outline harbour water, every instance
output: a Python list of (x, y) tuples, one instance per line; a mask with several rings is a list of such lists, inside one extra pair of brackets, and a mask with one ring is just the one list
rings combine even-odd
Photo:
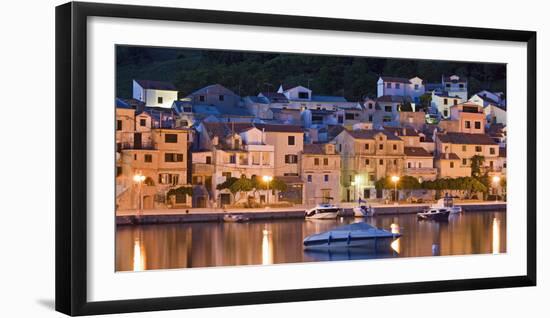
[[(131, 225), (117, 226), (116, 237), (116, 271), (133, 271), (215, 266), (276, 264), (287, 263), (365, 259), (392, 257), (418, 257), (425, 256), (506, 253), (506, 211), (486, 212), (469, 212), (451, 216), (449, 222), (419, 221), (415, 214), (399, 215), (383, 215), (367, 218), (339, 218), (335, 220), (286, 220), (258, 221), (242, 223), (221, 223), (217, 222), (151, 225)], [(354, 222), (366, 222), (377, 227), (398, 232), (402, 235), (387, 251), (366, 251), (359, 248), (334, 251), (304, 251), (302, 241), (306, 236), (329, 230), (337, 226)]]

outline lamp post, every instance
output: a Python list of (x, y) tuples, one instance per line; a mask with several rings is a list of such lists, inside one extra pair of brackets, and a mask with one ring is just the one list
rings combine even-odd
[(395, 175), (391, 177), (391, 179), (394, 184), (395, 201), (396, 204), (398, 204), (397, 186), (398, 181), (400, 180), (399, 176)]
[(142, 192), (142, 183), (145, 181), (146, 177), (139, 172), (133, 176), (134, 183), (135, 181), (138, 185), (138, 209), (137, 214), (140, 215), (141, 215), (143, 209)]
[(495, 188), (495, 202), (499, 201), (498, 200), (498, 186), (500, 182), (500, 177), (495, 175), (492, 179), (494, 190)]
[(266, 200), (266, 204), (269, 205), (269, 185), (273, 178), (274, 177), (266, 175), (262, 178), (265, 183), (266, 181), (267, 187), (267, 193)]

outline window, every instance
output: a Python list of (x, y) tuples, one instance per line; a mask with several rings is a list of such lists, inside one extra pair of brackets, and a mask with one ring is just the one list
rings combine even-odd
[(444, 115), (444, 117), (448, 117), (448, 111), (446, 108), (443, 113)]
[(224, 95), (219, 95), (218, 97), (219, 101), (224, 101)]
[(312, 175), (307, 175), (307, 182), (310, 183), (312, 182)]
[(465, 166), (467, 165), (467, 159), (463, 158), (465, 159), (462, 159), (462, 165)]
[(456, 99), (454, 99), (453, 102), (454, 105), (457, 105), (458, 104), (458, 100)]
[(353, 113), (345, 113), (345, 119), (348, 120), (354, 120), (355, 118), (355, 114)]
[(448, 100), (446, 97), (443, 102), (444, 102), (444, 105), (448, 105)]
[(323, 158), (323, 165), (326, 166), (328, 165), (328, 158)]
[(418, 162), (418, 168), (422, 168), (422, 162)]
[(298, 98), (301, 99), (308, 99), (309, 97), (309, 93), (307, 92), (299, 92), (298, 94)]
[(419, 85), (417, 84), (415, 84), (414, 87), (415, 90), (418, 90), (419, 89)]
[(184, 107), (183, 110), (183, 112), (190, 113), (192, 113), (192, 107)]
[(150, 154), (145, 154), (144, 157), (144, 161), (148, 163), (151, 163), (152, 161), (152, 155)]
[(392, 86), (391, 83), (387, 83), (386, 86), (387, 88), (391, 89)]
[(370, 159), (365, 159), (365, 164), (366, 166), (370, 166)]
[(384, 147), (383, 144), (379, 144), (379, 150), (383, 150)]
[(137, 160), (137, 154), (134, 154), (134, 160)]
[(146, 119), (142, 119), (144, 118), (140, 119), (140, 126), (145, 127), (146, 125)]
[(411, 169), (410, 168), (412, 167), (412, 163), (410, 162), (407, 163), (407, 168)]
[(477, 121), (475, 123), (475, 129), (481, 129), (481, 122)]
[(159, 180), (158, 180), (160, 184), (171, 184), (175, 185), (179, 183), (179, 175), (175, 174), (161, 173), (163, 174), (159, 174)]
[(234, 164), (236, 163), (236, 156), (237, 155), (233, 154), (229, 156), (229, 163)]
[(162, 104), (163, 102), (163, 97), (157, 97), (157, 102), (158, 104)]
[(446, 83), (446, 88), (450, 88), (451, 86), (451, 84), (450, 83)]
[(490, 161), (489, 163), (490, 165), (491, 170), (494, 166), (494, 161)]
[(206, 156), (205, 160), (206, 162), (206, 164), (211, 164), (211, 157), (210, 156)]
[(165, 153), (165, 162), (183, 162), (183, 154), (177, 153)]
[(393, 162), (394, 165), (397, 165), (397, 159), (394, 159)]
[(317, 166), (319, 165), (319, 158), (314, 158), (314, 165)]
[(459, 86), (459, 88), (463, 89), (464, 88), (464, 84), (460, 83)]
[(495, 148), (492, 147), (488, 150), (490, 150), (490, 154), (493, 155), (497, 152), (496, 151)]
[(122, 167), (118, 166), (116, 168), (116, 176), (120, 176), (122, 173)]
[(295, 145), (295, 136), (288, 136), (288, 145)]
[(330, 175), (326, 174), (324, 176), (324, 182), (328, 182), (329, 180), (329, 176)]
[(465, 127), (466, 129), (470, 129), (471, 127), (471, 122), (469, 121), (465, 121)]
[(397, 146), (395, 143), (393, 146), (393, 150), (397, 150)]
[(340, 144), (338, 144), (339, 152), (342, 152), (342, 145)]
[(366, 143), (364, 148), (366, 149), (364, 150), (369, 150), (369, 145), (370, 144)]
[(482, 147), (480, 146), (476, 146), (475, 149), (476, 152), (482, 152)]
[(285, 155), (285, 163), (292, 164), (296, 164), (298, 160), (298, 156), (296, 155), (289, 154)]
[(454, 162), (451, 161), (450, 164), (450, 168), (454, 168)]
[(116, 146), (116, 150), (117, 152), (121, 152), (122, 148), (122, 144), (121, 143), (117, 143)]
[(419, 140), (421, 142), (425, 142), (425, 137), (423, 136), (421, 136)]
[(338, 122), (339, 124), (343, 124), (344, 122), (344, 117), (340, 115), (338, 117)]
[(392, 106), (385, 106), (385, 112), (392, 112)]
[(467, 151), (467, 146), (466, 145), (462, 145), (462, 151), (465, 152)]
[(383, 159), (379, 159), (379, 165), (383, 165), (384, 163)]
[(396, 83), (395, 86), (396, 89), (400, 89), (400, 83)]
[(117, 120), (117, 124), (116, 128), (117, 126), (116, 130), (118, 131), (122, 130), (122, 120)]
[(205, 96), (204, 95), (200, 95), (199, 97), (199, 101), (202, 102), (206, 101), (205, 100)]
[(368, 121), (371, 122), (373, 121), (373, 116), (371, 115), (369, 115), (369, 117)]
[(165, 143), (177, 143), (178, 141), (178, 135), (176, 134), (165, 134)]
[(175, 196), (175, 203), (178, 204), (182, 204), (186, 203), (186, 195), (182, 193), (177, 193)]
[(368, 109), (372, 110), (373, 108), (373, 103), (369, 103), (368, 105)]

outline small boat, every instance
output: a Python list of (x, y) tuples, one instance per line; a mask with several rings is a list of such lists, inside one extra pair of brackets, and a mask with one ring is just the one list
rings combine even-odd
[(364, 222), (360, 222), (337, 227), (329, 231), (324, 232), (308, 236), (304, 239), (303, 244), (305, 249), (334, 248), (344, 248), (359, 247), (368, 249), (372, 251), (377, 250), (384, 251), (389, 249), (393, 241), (402, 235), (398, 233), (393, 233), (389, 231), (377, 228)]
[(223, 217), (224, 222), (235, 223), (241, 222), (245, 222), (250, 220), (249, 218), (241, 214), (225, 214)]
[(372, 207), (364, 205), (358, 205), (360, 206), (353, 207), (353, 212), (355, 217), (369, 217), (374, 215), (374, 210)]
[(453, 201), (453, 197), (449, 195), (446, 193), (444, 197), (438, 200), (436, 204), (434, 204), (429, 208), (439, 209), (444, 208), (448, 209), (451, 214), (461, 213), (463, 209), (459, 206), (455, 206)]
[(429, 220), (443, 221), (447, 221), (449, 217), (450, 213), (450, 210), (446, 208), (429, 208), (422, 212), (417, 213), (417, 217), (420, 219)]
[(308, 219), (333, 219), (337, 218), (340, 211), (340, 209), (338, 206), (328, 203), (323, 203), (325, 204), (320, 204), (313, 208), (305, 211), (305, 218)]

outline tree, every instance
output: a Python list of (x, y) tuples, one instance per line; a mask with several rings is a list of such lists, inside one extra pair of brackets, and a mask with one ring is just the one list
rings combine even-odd
[(474, 177), (479, 178), (481, 175), (481, 168), (483, 165), (485, 159), (483, 156), (479, 155), (474, 155), (471, 159), (471, 176)]
[[(402, 176), (397, 183), (397, 188), (403, 190), (412, 190), (421, 188), (421, 184), (419, 182), (417, 178), (410, 176)], [(382, 189), (394, 189), (395, 185), (390, 176), (387, 176), (382, 178), (375, 182), (375, 188), (379, 190)]]
[(232, 184), (229, 187), (230, 192), (235, 194), (236, 193), (245, 193), (254, 190), (254, 182), (250, 179), (243, 175), (242, 177), (238, 179)]

